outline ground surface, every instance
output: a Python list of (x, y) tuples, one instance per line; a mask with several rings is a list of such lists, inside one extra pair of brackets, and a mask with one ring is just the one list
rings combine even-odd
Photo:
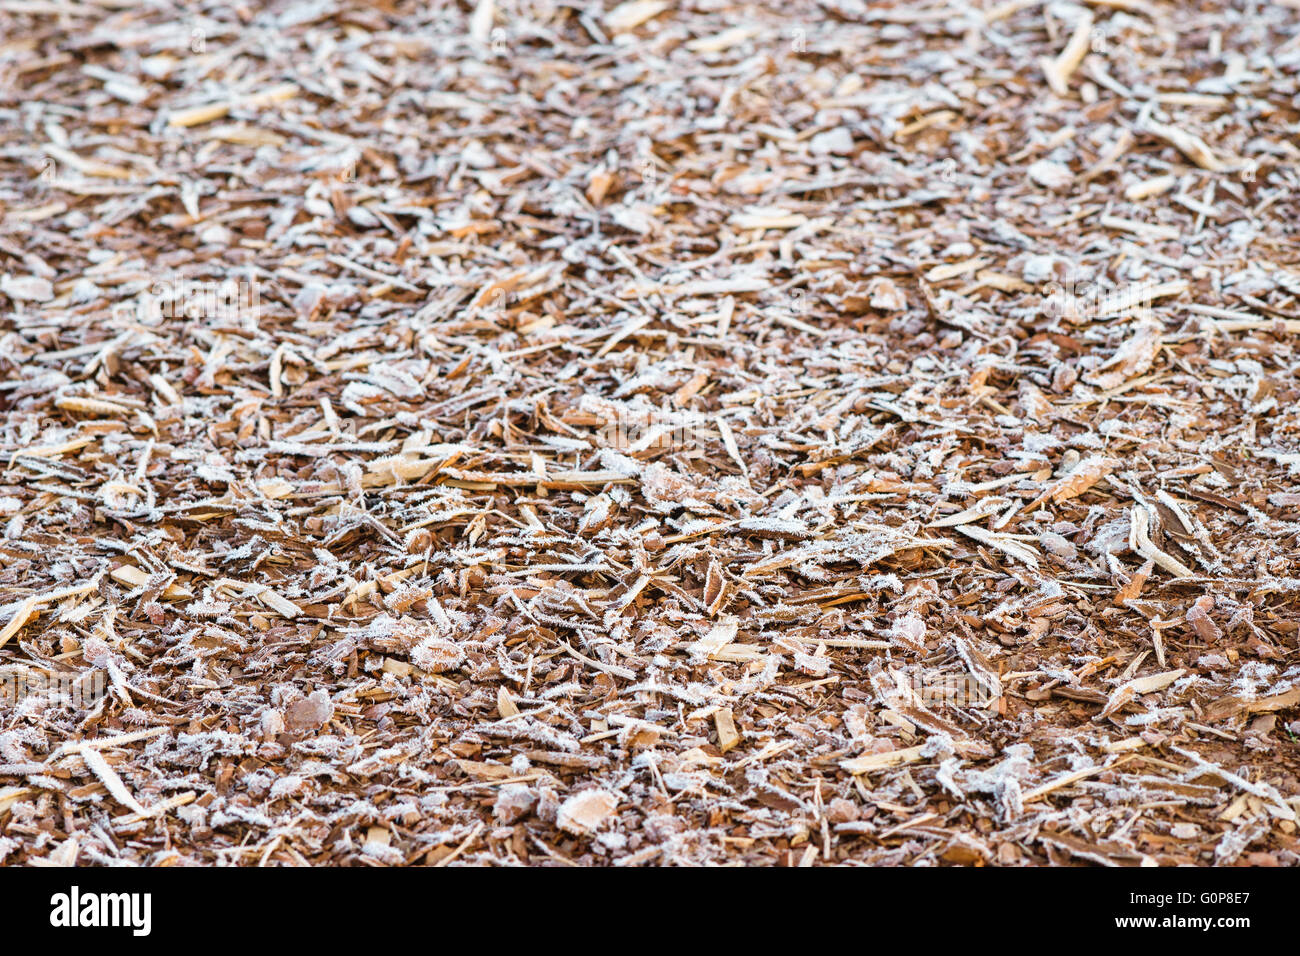
[(1297, 857), (1298, 606), (1296, 133), (1300, 16), (1294, 4), (1031, 3), (938, 6), (825, 3), (440, 4), (319, 2), (185, 8), (113, 0), (0, 0), (0, 528), (0, 859), (6, 863), (299, 864), (500, 863), (1295, 864)]

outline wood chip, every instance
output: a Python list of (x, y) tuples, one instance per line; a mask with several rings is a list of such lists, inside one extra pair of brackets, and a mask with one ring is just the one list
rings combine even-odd
[(823, 0), (778, 5), (631, 0), (401, 4), (316, 0), (186, 9), (131, 0), (0, 0), (1, 71), (18, 94), (0, 107), (0, 864), (7, 865), (1224, 865), (1262, 857), (1294, 863), (1300, 567), (1300, 275), (1295, 240), (1296, 3), (1180, 5), (1125, 1), (886, 4)]

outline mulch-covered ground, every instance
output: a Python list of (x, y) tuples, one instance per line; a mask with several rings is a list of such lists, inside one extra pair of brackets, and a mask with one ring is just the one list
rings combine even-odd
[(411, 3), (332, 0), (232, 5), (100, 0), (0, 0), (0, 863), (110, 864), (1295, 864), (1300, 858), (1300, 500), (1298, 175), (1300, 4), (1140, 1), (877, 4), (857, 0)]

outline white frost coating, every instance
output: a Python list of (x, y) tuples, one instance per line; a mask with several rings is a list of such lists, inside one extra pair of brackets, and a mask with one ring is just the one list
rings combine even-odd
[(594, 833), (617, 806), (618, 800), (614, 794), (601, 789), (589, 789), (578, 793), (564, 801), (560, 806), (557, 817), (557, 824), (560, 828), (576, 835), (586, 835)]

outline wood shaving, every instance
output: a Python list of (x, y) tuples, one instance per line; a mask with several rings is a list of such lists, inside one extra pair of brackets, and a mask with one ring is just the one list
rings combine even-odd
[(1300, 17), (1295, 4), (812, 2), (742, 7), (691, 1), (183, 4), (0, 2), (0, 859), (34, 865), (1197, 865), (1300, 862), (1300, 569), (1300, 263), (1295, 244)]

